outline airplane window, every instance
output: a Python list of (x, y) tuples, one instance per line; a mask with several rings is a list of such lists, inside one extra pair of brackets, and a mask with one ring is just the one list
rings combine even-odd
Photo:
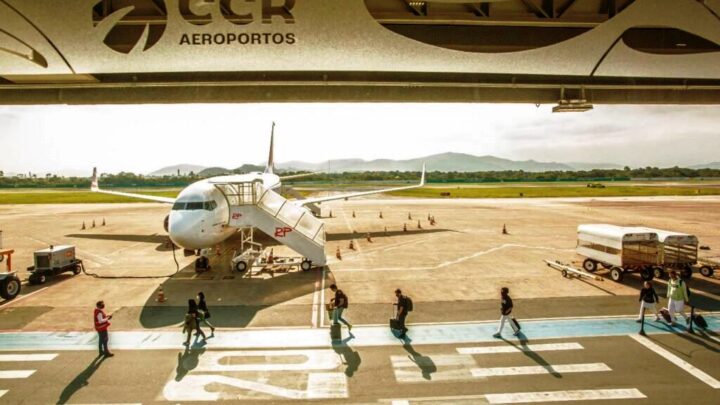
[(172, 210), (184, 210), (186, 206), (186, 203), (184, 202), (175, 202), (172, 208)]
[(205, 210), (212, 211), (217, 207), (217, 203), (214, 201), (213, 200), (205, 202)]
[(204, 205), (204, 203), (202, 202), (188, 202), (187, 205), (186, 209), (189, 210), (202, 210)]

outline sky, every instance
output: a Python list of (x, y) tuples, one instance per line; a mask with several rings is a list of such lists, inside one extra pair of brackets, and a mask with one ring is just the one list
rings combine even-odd
[(284, 104), (211, 104), (76, 106), (0, 106), (0, 169), (8, 173), (56, 173), (68, 175), (89, 174), (95, 165), (103, 174), (124, 171), (146, 173), (174, 164), (192, 164), (233, 168), (245, 163), (261, 164), (266, 160), (271, 122), (276, 121), (275, 162), (295, 160), (314, 162), (343, 158), (375, 159), (379, 158), (406, 159), (446, 152), (492, 155), (509, 159), (566, 162), (614, 163), (632, 167), (689, 165), (720, 161), (720, 106), (621, 106), (599, 105), (585, 113), (551, 113), (551, 105), (505, 104), (356, 104), (328, 103)]

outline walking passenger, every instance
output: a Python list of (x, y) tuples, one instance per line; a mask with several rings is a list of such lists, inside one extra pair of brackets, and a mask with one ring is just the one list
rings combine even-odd
[(337, 325), (341, 322), (347, 325), (349, 332), (352, 328), (352, 324), (345, 320), (342, 316), (343, 311), (348, 308), (348, 299), (342, 290), (338, 289), (336, 285), (332, 284), (330, 287), (331, 291), (333, 291), (335, 295), (331, 300), (331, 305), (333, 309), (333, 324)]
[(93, 314), (95, 328), (98, 333), (99, 349), (99, 356), (111, 357), (115, 355), (109, 351), (108, 346), (109, 337), (108, 333), (108, 329), (110, 326), (110, 319), (112, 319), (112, 314), (108, 315), (104, 312), (105, 305), (103, 300), (96, 302), (96, 307)]
[(639, 316), (636, 322), (641, 322), (645, 310), (647, 309), (652, 310), (655, 315), (655, 321), (660, 321), (660, 316), (657, 307), (657, 303), (659, 303), (659, 298), (652, 285), (650, 281), (646, 281), (643, 283), (643, 287), (640, 292), (639, 301), (641, 303)]
[(670, 313), (672, 320), (672, 324), (675, 326), (676, 314), (680, 314), (684, 319), (687, 324), (689, 321), (689, 317), (684, 312), (684, 306), (688, 301), (689, 297), (686, 284), (678, 275), (676, 271), (670, 271), (670, 278), (668, 281), (668, 288), (667, 292), (668, 304), (668, 310)]
[(402, 294), (402, 292), (399, 288), (395, 290), (395, 295), (397, 299), (397, 313), (396, 317), (398, 321), (398, 327), (401, 333), (398, 337), (403, 338), (405, 337), (408, 330), (406, 326), (406, 319), (409, 312), (413, 310), (413, 305), (412, 300), (408, 297)]
[(193, 331), (197, 329), (197, 320), (195, 315), (190, 310), (186, 313), (183, 325), (183, 329), (182, 333), (187, 335), (184, 345), (189, 346)]
[(194, 299), (188, 299), (188, 313), (192, 314), (195, 320), (194, 325), (195, 323), (195, 327), (196, 335), (201, 335), (204, 341), (206, 337), (200, 326), (200, 317), (198, 308), (196, 303)]
[(499, 327), (497, 332), (492, 336), (496, 338), (500, 338), (505, 322), (509, 321), (512, 328), (514, 332), (513, 335), (516, 336), (519, 334), (520, 330), (516, 320), (510, 316), (514, 305), (512, 300), (509, 294), (509, 289), (506, 287), (502, 287), (500, 291), (501, 299), (501, 314)]
[(212, 316), (209, 311), (205, 300), (205, 296), (203, 292), (199, 292), (197, 296), (198, 304), (198, 315), (200, 316), (199, 320), (206, 325), (211, 328), (211, 335), (215, 335), (214, 334), (215, 327), (207, 320)]

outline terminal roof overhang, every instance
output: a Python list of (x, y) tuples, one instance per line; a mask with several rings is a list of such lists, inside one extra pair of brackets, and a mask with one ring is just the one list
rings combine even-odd
[[(297, 1), (292, 4), (294, 24), (272, 21), (283, 32), (297, 29), (300, 47), (313, 29), (319, 31), (318, 39), (330, 36), (345, 37), (353, 63), (332, 65), (334, 47), (327, 60), (316, 67), (289, 59), (281, 68), (272, 62), (273, 54), (281, 56), (285, 48), (267, 49), (267, 70), (245, 66), (233, 70), (234, 64), (203, 65), (196, 69), (178, 69), (177, 60), (138, 69), (136, 64), (123, 69), (113, 65), (94, 67), (92, 63), (74, 63), (82, 57), (104, 59), (97, 52), (90, 54), (63, 52), (63, 46), (54, 45), (72, 72), (4, 73), (0, 63), (0, 104), (88, 104), (121, 103), (352, 101), (489, 102), (556, 103), (561, 98), (585, 99), (594, 104), (610, 103), (633, 104), (720, 104), (720, 71), (716, 68), (720, 55), (720, 1), (664, 0), (508, 0), (476, 2), (452, 0), (419, 1), (397, 0), (349, 0), (332, 4), (333, 0)], [(126, 54), (136, 58), (162, 49), (137, 50), (137, 27), (148, 27), (148, 43), (157, 39), (159, 49), (166, 38), (152, 38), (177, 13), (191, 29), (202, 29), (202, 15), (179, 0), (99, 0), (91, 10), (94, 27), (131, 4), (135, 7), (103, 39), (111, 57)], [(627, 26), (611, 36), (593, 60), (583, 61), (583, 49), (563, 53), (563, 46), (588, 38), (587, 47), (593, 47), (592, 37), (597, 31), (607, 32), (612, 23), (621, 24), (621, 16)], [(344, 8), (357, 20), (361, 10), (368, 16), (366, 25), (344, 33), (341, 25), (315, 26), (307, 30), (303, 25), (303, 14), (328, 15), (327, 20), (342, 20)], [(232, 2), (217, 1), (228, 22), (244, 29), (260, 22), (245, 21), (228, 6)], [(418, 64), (406, 57), (383, 65), (381, 56), (388, 48), (417, 53)], [(553, 61), (544, 72), (542, 66), (517, 67), (512, 57), (521, 62), (537, 58), (540, 63), (545, 54)], [(32, 16), (32, 6), (21, 11), (18, 0), (3, 0), (26, 17)], [(362, 37), (386, 39), (372, 42), (361, 52), (355, 51)], [(653, 12), (661, 23), (649, 24), (641, 6)], [(176, 47), (166, 52), (175, 56), (189, 48)], [(471, 59), (491, 68), (473, 68)], [(318, 59), (326, 55), (304, 49)], [(672, 61), (665, 66), (651, 61)], [(703, 69), (703, 62), (714, 68)], [(575, 68), (585, 62), (587, 68)], [(498, 59), (498, 69), (491, 66)]]

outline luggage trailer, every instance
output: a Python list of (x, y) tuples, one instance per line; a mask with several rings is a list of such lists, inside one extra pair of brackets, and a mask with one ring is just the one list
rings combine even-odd
[(698, 238), (694, 235), (645, 227), (635, 228), (658, 234), (658, 241), (660, 245), (661, 263), (653, 269), (653, 276), (656, 278), (664, 278), (667, 272), (675, 270), (679, 272), (680, 276), (684, 279), (688, 279), (692, 277), (693, 267), (697, 265), (698, 261), (698, 247), (699, 243)]
[(662, 264), (662, 251), (657, 232), (644, 230), (640, 228), (624, 227), (606, 224), (584, 224), (577, 227), (577, 240), (576, 253), (585, 258), (583, 265), (584, 270), (592, 273), (598, 270), (599, 265), (609, 270), (611, 279), (617, 282), (623, 281), (624, 273), (637, 271), (645, 281), (653, 278), (655, 268)]

